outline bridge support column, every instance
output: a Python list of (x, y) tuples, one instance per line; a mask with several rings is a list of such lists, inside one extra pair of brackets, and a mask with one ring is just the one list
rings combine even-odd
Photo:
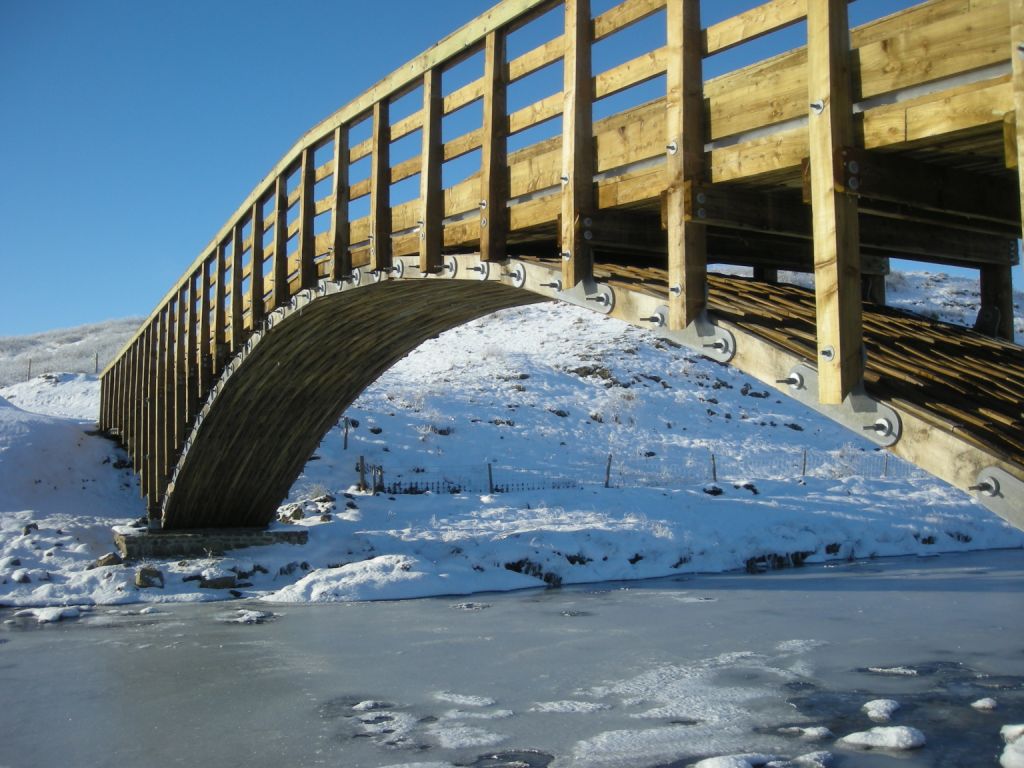
[(980, 293), (981, 305), (975, 329), (985, 334), (1010, 341), (1014, 340), (1013, 318), (1012, 267), (1008, 265), (991, 265), (980, 268)]
[(688, 188), (703, 181), (705, 163), (704, 152), (705, 138), (700, 11), (700, 0), (682, 0), (667, 4), (666, 138), (667, 210), (669, 309), (668, 328), (679, 331), (690, 325), (705, 310), (707, 282), (706, 227), (702, 221), (686, 216), (685, 205)]
[(591, 73), (591, 53), (592, 31), (590, 0), (565, 0), (563, 86), (562, 185), (560, 239), (563, 282), (568, 289), (593, 276), (592, 250), (583, 236), (582, 218), (594, 211), (594, 148), (592, 122), (593, 80)]
[[(1022, 224), (1024, 224), (1024, 2), (1020, 0), (1010, 0), (1011, 28), (1010, 36), (1015, 124), (1015, 131), (1018, 183), (1022, 217)], [(1008, 315), (1010, 319), (1005, 338), (1013, 341), (1012, 270), (1007, 269), (1005, 289), (1009, 296)]]
[[(483, 132), (480, 203), (480, 257), (483, 262), (502, 261), (506, 258), (507, 223), (508, 219), (507, 199), (509, 186), (507, 160), (507, 106), (505, 80), (505, 34), (495, 29), (486, 36), (484, 50)], [(440, 268), (440, 247), (436, 265)]]
[(842, 148), (854, 145), (849, 58), (850, 38), (846, 0), (815, 0), (808, 3), (808, 80), (810, 172), (815, 281), (819, 386), (819, 399), (824, 404), (839, 404), (862, 379), (863, 357), (858, 211), (855, 197), (846, 193), (836, 179)]

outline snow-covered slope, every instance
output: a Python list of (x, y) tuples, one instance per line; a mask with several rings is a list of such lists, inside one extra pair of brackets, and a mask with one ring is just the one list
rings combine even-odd
[(72, 328), (16, 337), (0, 337), (0, 387), (23, 381), (43, 373), (70, 372), (95, 373), (98, 366), (101, 371), (140, 326), (142, 318), (126, 318)]
[[(742, 374), (656, 340), (644, 331), (570, 306), (545, 305), (499, 312), (428, 341), (361, 395), (343, 422), (326, 436), (281, 509), (282, 525), (307, 527), (310, 544), (251, 549), (226, 558), (151, 563), (163, 574), (163, 588), (136, 588), (134, 566), (87, 567), (111, 547), (109, 527), (140, 517), (145, 511), (124, 456), (112, 442), (86, 433), (97, 408), (98, 388), (93, 376), (48, 376), (0, 389), (0, 560), (0, 604), (49, 605), (225, 598), (230, 591), (201, 588), (201, 578), (234, 576), (237, 592), (279, 601), (386, 599), (741, 568), (755, 569), (837, 559), (1024, 545), (1024, 537), (960, 492), (924, 475), (794, 402), (777, 396)], [(359, 457), (383, 470), (385, 493), (357, 493)]]

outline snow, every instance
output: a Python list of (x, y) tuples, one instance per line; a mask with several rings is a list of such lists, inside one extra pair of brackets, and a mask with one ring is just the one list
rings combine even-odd
[[(130, 525), (146, 513), (129, 462), (116, 443), (93, 433), (100, 387), (93, 374), (47, 374), (0, 387), (0, 605), (39, 607), (227, 599), (232, 592), (201, 588), (198, 576), (237, 575), (237, 593), (275, 603), (387, 600), (705, 572), (1024, 546), (1024, 535), (972, 500), (743, 374), (658, 341), (642, 330), (568, 305), (541, 305), (496, 313), (428, 341), (376, 381), (349, 409), (348, 449), (341, 424), (329, 432), (291, 491), (274, 526), (306, 529), (310, 542), (302, 548), (284, 544), (235, 552), (220, 558), (153, 560), (165, 580), (162, 588), (135, 587), (136, 563), (91, 567), (112, 548), (111, 528)], [(894, 303), (918, 300), (931, 312), (963, 318), (970, 314), (971, 282), (909, 275), (890, 279)], [(24, 354), (70, 361), (83, 334), (74, 329), (30, 339), (0, 339), (0, 371), (18, 371)], [(425, 484), (428, 492), (357, 492), (356, 457), (384, 467), (386, 486)], [(116, 350), (125, 338), (125, 323), (109, 323), (89, 330), (90, 345)], [(911, 668), (871, 668), (884, 675), (916, 674)], [(613, 458), (609, 488), (604, 483), (609, 454)]]
[(896, 710), (900, 707), (899, 703), (891, 699), (875, 699), (863, 704), (862, 709), (868, 716), (872, 720), (876, 722), (888, 722), (892, 717)]
[(1006, 725), (1002, 727), (1000, 733), (1006, 745), (1000, 757), (1000, 765), (1004, 768), (1024, 768), (1024, 723), (1015, 725)]
[(989, 697), (985, 697), (971, 703), (971, 707), (979, 711), (992, 711), (998, 708), (998, 703), (996, 699)]
[(884, 749), (898, 751), (920, 748), (924, 746), (926, 742), (924, 734), (918, 729), (907, 726), (881, 726), (873, 728), (869, 731), (852, 733), (836, 741), (837, 746), (861, 749)]

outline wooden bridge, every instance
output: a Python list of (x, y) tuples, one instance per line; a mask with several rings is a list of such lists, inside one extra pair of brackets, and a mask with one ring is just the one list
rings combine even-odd
[[(978, 498), (1018, 527), (1024, 527), (1024, 348), (1013, 344), (1011, 268), (1018, 260), (1024, 143), (1024, 0), (931, 0), (849, 29), (847, 0), (774, 0), (702, 27), (699, 0), (626, 0), (595, 16), (588, 0), (504, 0), (380, 82), (306, 133), (250, 193), (103, 374), (100, 427), (118, 436), (132, 457), (155, 528), (265, 526), (323, 435), (365, 387), (424, 339), (499, 308), (546, 300), (565, 300), (638, 325), (741, 369)], [(884, 277), (891, 257), (977, 269), (982, 297), (975, 329), (954, 327), (885, 307)], [(778, 270), (813, 272), (813, 292), (778, 282)], [(752, 266), (751, 278), (708, 274), (712, 264)], [(608, 51), (630, 52), (605, 66)]]

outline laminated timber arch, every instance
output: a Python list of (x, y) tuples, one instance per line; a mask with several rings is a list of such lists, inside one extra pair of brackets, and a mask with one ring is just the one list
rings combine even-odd
[[(154, 527), (260, 524), (287, 490), (285, 483), (347, 400), (420, 337), (497, 308), (546, 298), (568, 301), (640, 325), (749, 373), (973, 495), (1010, 521), (1024, 528), (1024, 349), (1014, 344), (1012, 268), (1017, 264), (1024, 190), (1024, 0), (927, 0), (850, 29), (846, 0), (771, 0), (702, 28), (700, 0), (624, 0), (595, 16), (588, 0), (503, 0), (309, 130), (272, 168), (183, 274), (103, 374), (100, 427), (119, 437), (133, 458)], [(975, 330), (944, 325), (884, 307), (889, 257), (977, 269), (981, 298)], [(592, 46), (642, 21), (663, 31), (639, 57), (596, 72)], [(557, 61), (564, 71), (561, 91), (510, 112), (505, 91)], [(594, 120), (594, 103), (652, 81), (664, 82), (664, 94)], [(558, 9), (559, 28), (533, 49), (511, 57), (508, 38)], [(806, 21), (806, 37), (793, 50), (767, 57), (745, 43)], [(441, 120), (479, 102), (480, 123), (445, 141)], [(509, 138), (560, 117), (560, 133), (513, 150)], [(446, 185), (441, 167), (478, 151), (479, 165), (466, 179)], [(478, 77), (455, 89), (445, 88), (445, 71), (478, 57)], [(732, 72), (705, 78), (703, 61), (728, 50), (739, 55)], [(391, 144), (419, 133), (421, 155), (393, 163)], [(779, 269), (812, 273), (811, 292), (778, 282)], [(419, 176), (419, 197), (405, 202), (391, 199), (393, 185)], [(753, 279), (708, 274), (715, 263), (751, 267)], [(420, 95), (418, 112), (393, 119), (391, 103)], [(332, 309), (349, 304), (362, 320), (357, 326)], [(290, 406), (302, 399), (314, 406), (300, 414)], [(369, 213), (352, 215), (359, 198)], [(263, 450), (274, 443), (287, 457)]]
[(228, 367), (186, 443), (169, 486), (161, 515), (166, 528), (266, 526), (320, 441), (362, 391), (392, 365), (428, 338), (496, 310), (539, 301), (543, 298), (496, 283), (429, 280), (421, 283), (386, 281), (346, 292), (340, 283), (300, 298), (293, 307), (278, 311), (266, 330), (255, 337)]

